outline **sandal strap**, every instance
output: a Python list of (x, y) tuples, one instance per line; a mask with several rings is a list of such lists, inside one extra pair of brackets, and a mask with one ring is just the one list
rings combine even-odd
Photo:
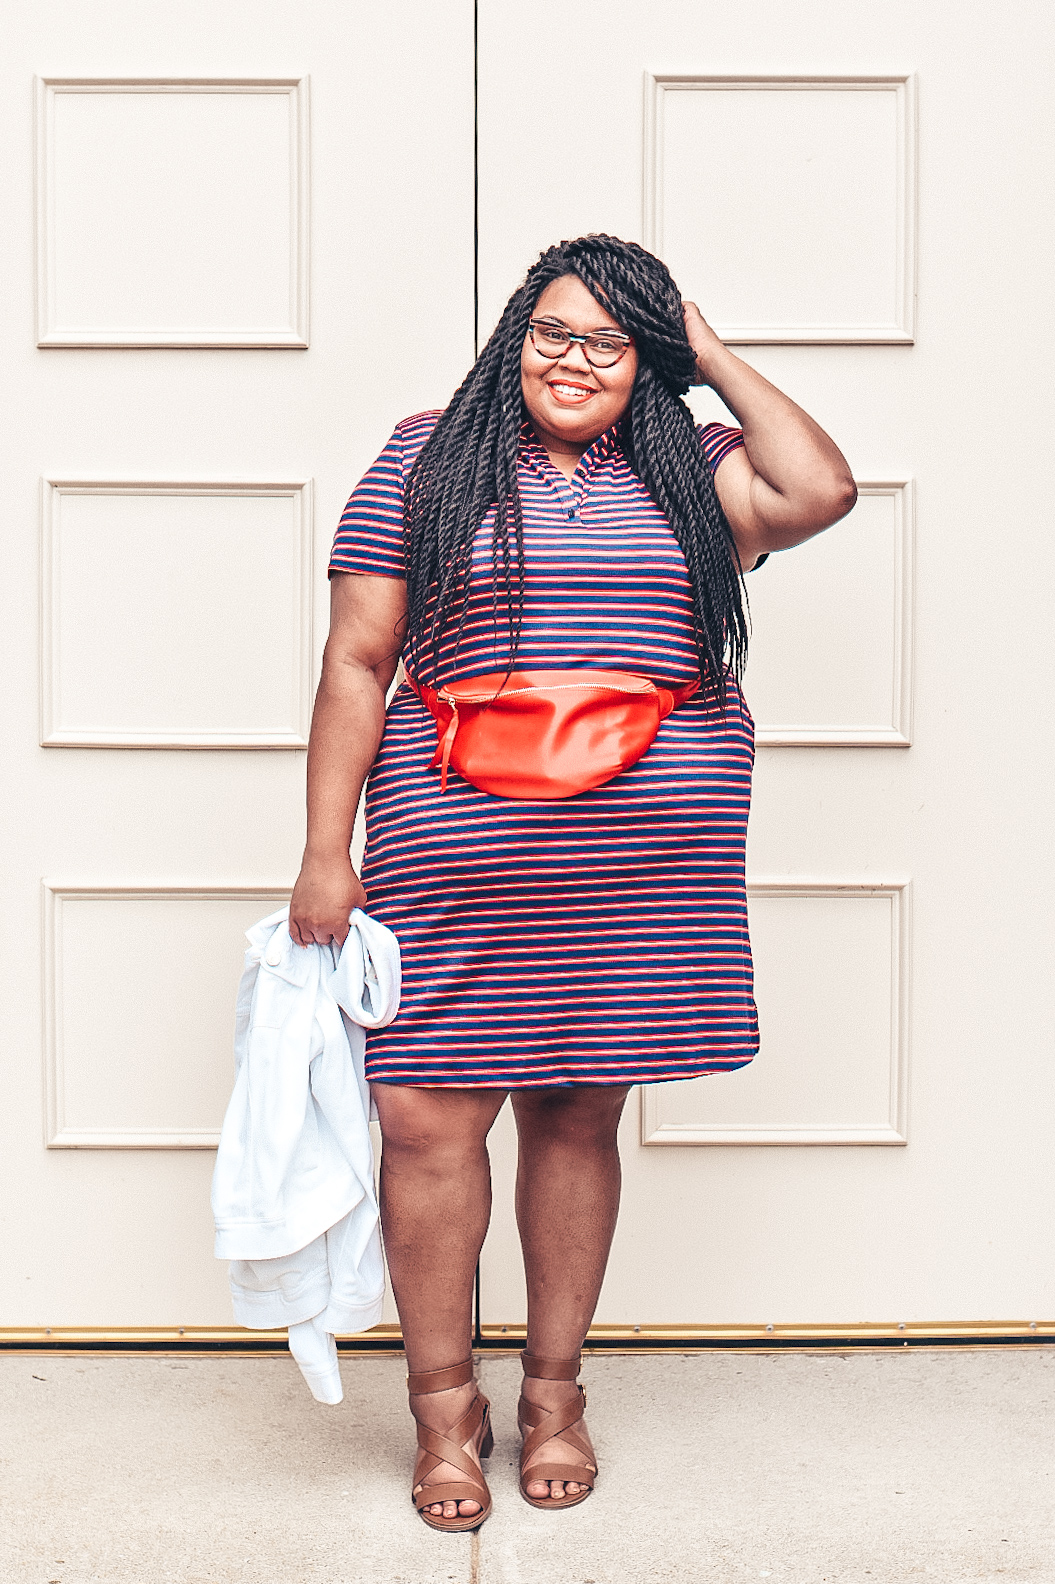
[(581, 1352), (572, 1359), (554, 1359), (533, 1355), (524, 1349), (521, 1354), (524, 1375), (529, 1378), (547, 1380), (575, 1381), (581, 1370)]
[(592, 1489), (595, 1483), (597, 1471), (592, 1466), (567, 1464), (538, 1463), (522, 1469), (521, 1480), (523, 1486), (534, 1480), (568, 1482), (574, 1482)]
[(462, 1482), (445, 1484), (427, 1485), (415, 1490), (412, 1498), (417, 1509), (448, 1501), (476, 1501), (482, 1509), (487, 1507), (491, 1495), (483, 1483)]
[(473, 1361), (471, 1355), (468, 1360), (456, 1365), (428, 1372), (407, 1373), (407, 1382), (410, 1394), (421, 1395), (434, 1393), (468, 1384), (473, 1379)]
[[(591, 1455), (591, 1448), (571, 1427), (582, 1417), (584, 1409), (582, 1388), (575, 1397), (556, 1409), (550, 1411), (521, 1397), (518, 1414), (522, 1427), (531, 1427), (525, 1432), (521, 1456), (521, 1467), (526, 1476), (529, 1471), (527, 1466), (532, 1455), (547, 1441), (558, 1438), (587, 1461)], [(543, 1476), (557, 1479), (561, 1476)]]
[[(413, 1500), (418, 1508), (447, 1500), (474, 1500), (486, 1507), (490, 1499), (489, 1492), (478, 1465), (464, 1449), (466, 1442), (476, 1439), (484, 1425), (489, 1406), (486, 1398), (478, 1393), (470, 1407), (457, 1423), (440, 1433), (416, 1419), (418, 1447), (423, 1455), (415, 1470)], [(426, 1483), (430, 1473), (444, 1463), (452, 1466), (465, 1476), (464, 1482), (450, 1482), (434, 1485)]]
[(450, 1464), (471, 1479), (479, 1478), (479, 1471), (475, 1462), (464, 1449), (465, 1443), (477, 1437), (487, 1408), (486, 1400), (478, 1394), (467, 1412), (456, 1423), (441, 1432), (416, 1420), (418, 1448), (425, 1456), (416, 1472), (418, 1483), (434, 1468), (443, 1463)]

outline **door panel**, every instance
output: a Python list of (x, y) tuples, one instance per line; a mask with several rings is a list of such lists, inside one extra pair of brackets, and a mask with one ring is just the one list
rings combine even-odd
[[(835, 9), (816, 0), (720, 7), (668, 0), (644, 8), (619, 0), (600, 16), (582, 0), (509, 5), (480, 0), (480, 336), (542, 247), (593, 230), (655, 245), (709, 320), (836, 437), (861, 484), (861, 504), (841, 526), (748, 577), (755, 637), (746, 690), (760, 730), (748, 863), (763, 1049), (752, 1069), (632, 1095), (624, 1125), (625, 1201), (597, 1320), (618, 1325), (1010, 1319), (1044, 1315), (1055, 1306), (1047, 1197), (1055, 1076), (1044, 988), (1050, 966), (1052, 846), (1043, 814), (1051, 757), (1037, 724), (1050, 712), (1051, 550), (1039, 503), (1047, 497), (1040, 436), (1051, 426), (1051, 308), (1036, 267), (1035, 223), (1005, 173), (1032, 167), (1045, 136), (1038, 107), (1052, 56), (1052, 19), (1015, 0), (996, 31), (982, 4)], [(499, 1325), (524, 1319), (511, 1208), (513, 1132), (504, 1118), (496, 1132), (497, 1211), (483, 1260), (483, 1319)], [(710, 391), (689, 397), (701, 420), (729, 416)]]
[[(233, 1006), (243, 928), (278, 905), (296, 875), (303, 835), (303, 765), (310, 696), (327, 624), (326, 561), (330, 537), (348, 493), (402, 416), (444, 403), (473, 358), (472, 8), (378, 9), (179, 2), (162, 10), (95, 1), (24, 10), (9, 32), (0, 105), (8, 182), (3, 352), (13, 390), (4, 468), (4, 911), (5, 1221), (3, 1324), (13, 1326), (230, 1325), (225, 1267), (212, 1259), (210, 1153), (230, 1085)], [(33, 164), (37, 167), (37, 260), (34, 264)]]

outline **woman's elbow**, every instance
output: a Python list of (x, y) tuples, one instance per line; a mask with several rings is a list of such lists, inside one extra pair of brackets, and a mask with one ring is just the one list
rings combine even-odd
[(840, 495), (840, 502), (837, 519), (847, 515), (857, 503), (858, 497), (858, 489), (855, 481), (848, 473), (843, 480)]
[(812, 502), (811, 514), (815, 531), (821, 531), (837, 523), (853, 509), (858, 499), (857, 485), (848, 473), (836, 477)]

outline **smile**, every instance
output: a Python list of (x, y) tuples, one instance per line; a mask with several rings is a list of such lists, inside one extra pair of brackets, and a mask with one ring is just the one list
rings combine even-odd
[(563, 404), (580, 405), (597, 393), (593, 388), (561, 381), (550, 381), (547, 388), (557, 401)]

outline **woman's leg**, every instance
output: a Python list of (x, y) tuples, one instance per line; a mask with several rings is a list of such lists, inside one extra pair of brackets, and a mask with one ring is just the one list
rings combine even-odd
[[(410, 1372), (426, 1372), (458, 1364), (471, 1354), (471, 1314), (474, 1273), (490, 1216), (491, 1188), (486, 1136), (505, 1099), (505, 1091), (492, 1089), (460, 1090), (379, 1084), (373, 1086), (383, 1140), (381, 1163), (381, 1214), (385, 1248)], [(440, 1432), (455, 1424), (470, 1406), (475, 1388), (469, 1385), (410, 1399), (413, 1413), (424, 1422)], [(479, 1510), (479, 1503), (449, 1501), (429, 1508), (436, 1516), (470, 1516)], [(429, 1484), (462, 1477), (445, 1463), (429, 1475)]]
[[(593, 1317), (617, 1220), (621, 1178), (617, 1141), (619, 1119), (629, 1090), (625, 1087), (583, 1086), (570, 1089), (518, 1089), (511, 1093), (519, 1134), (517, 1216), (524, 1255), (528, 1297), (528, 1352), (543, 1357), (570, 1359), (578, 1353)], [(571, 1383), (529, 1379), (523, 1384), (526, 1398), (554, 1410), (578, 1389)], [(575, 1454), (555, 1439), (539, 1448), (538, 1462), (574, 1462)], [(528, 1481), (528, 1493), (539, 1498), (563, 1496), (566, 1487), (560, 1482)], [(578, 1494), (579, 1485), (568, 1481), (567, 1494)]]

